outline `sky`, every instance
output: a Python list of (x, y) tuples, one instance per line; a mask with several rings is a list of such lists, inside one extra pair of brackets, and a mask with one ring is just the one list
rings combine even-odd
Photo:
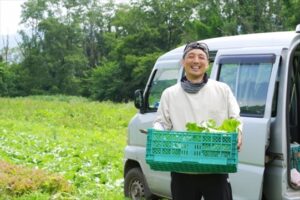
[(21, 8), (21, 4), (22, 4), (27, 0), (0, 0), (0, 50), (4, 45), (4, 41), (8, 35), (9, 39), (9, 46), (12, 47), (17, 45), (17, 43), (18, 37), (17, 32), (20, 28), (19, 21), (20, 23)]
[(0, 0), (0, 35), (5, 35), (16, 34), (19, 26), (21, 11), (21, 4), (25, 2), (27, 0)]
[[(4, 43), (3, 39), (6, 39), (7, 36), (9, 36), (9, 46), (14, 46), (17, 44), (18, 36), (17, 32), (21, 29), (21, 26), (19, 25), (20, 21), (21, 11), (21, 5), (28, 0), (0, 0), (0, 49), (4, 46), (3, 41)], [(128, 0), (117, 0), (114, 2), (121, 3), (128, 2)]]

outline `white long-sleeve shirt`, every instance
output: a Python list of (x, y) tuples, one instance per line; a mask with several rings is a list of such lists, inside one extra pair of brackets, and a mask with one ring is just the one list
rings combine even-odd
[(216, 122), (220, 126), (224, 119), (233, 118), (240, 120), (239, 116), (240, 112), (239, 106), (229, 86), (224, 83), (209, 79), (205, 86), (199, 90), (200, 91), (194, 94), (185, 92), (182, 88), (180, 82), (164, 90), (161, 97), (160, 104), (158, 108), (157, 116), (154, 122), (154, 128), (160, 127), (166, 130), (185, 131), (186, 127), (185, 128), (186, 123), (191, 122), (199, 123), (213, 118)]

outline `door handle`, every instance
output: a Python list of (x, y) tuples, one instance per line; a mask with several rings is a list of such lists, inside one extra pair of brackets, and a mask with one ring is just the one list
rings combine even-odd
[(147, 134), (148, 133), (147, 129), (139, 129), (140, 133)]

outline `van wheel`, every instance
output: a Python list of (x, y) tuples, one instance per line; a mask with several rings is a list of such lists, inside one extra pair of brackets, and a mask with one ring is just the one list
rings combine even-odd
[(140, 168), (131, 168), (125, 176), (124, 189), (125, 197), (127, 197), (133, 200), (140, 200), (144, 199), (148, 200), (157, 199), (157, 197), (151, 194), (151, 193), (148, 187), (143, 174)]

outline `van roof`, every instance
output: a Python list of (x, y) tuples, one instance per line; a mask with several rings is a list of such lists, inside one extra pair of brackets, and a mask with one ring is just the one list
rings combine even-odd
[[(232, 36), (227, 36), (215, 38), (200, 40), (208, 45), (210, 51), (216, 51), (220, 49), (233, 49), (237, 48), (258, 47), (273, 47), (271, 46), (277, 47), (288, 48), (296, 35), (300, 35), (293, 31), (288, 31), (284, 32), (276, 32), (260, 33), (248, 34)], [(158, 60), (175, 59), (181, 58), (185, 45), (183, 45), (162, 55)]]

